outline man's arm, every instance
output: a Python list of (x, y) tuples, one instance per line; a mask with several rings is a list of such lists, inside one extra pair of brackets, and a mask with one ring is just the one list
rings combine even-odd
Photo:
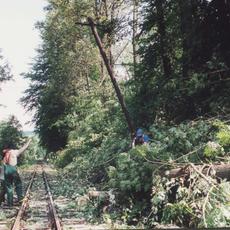
[(27, 143), (21, 148), (19, 149), (17, 154), (18, 156), (24, 152), (28, 147), (31, 141), (31, 139), (29, 139)]

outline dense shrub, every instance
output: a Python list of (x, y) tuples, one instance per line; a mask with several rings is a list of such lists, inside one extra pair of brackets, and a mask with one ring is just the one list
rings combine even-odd
[[(148, 133), (151, 137), (151, 143), (148, 145), (138, 146), (131, 150), (129, 137), (123, 133), (116, 132), (116, 127), (111, 126), (109, 130), (95, 134), (94, 130), (90, 129), (80, 135), (75, 135), (72, 133), (67, 148), (60, 152), (56, 160), (57, 165), (74, 174), (82, 180), (87, 181), (89, 185), (97, 188), (100, 190), (112, 189), (120, 194), (116, 197), (117, 207), (117, 218), (125, 219), (126, 223), (135, 223), (135, 220), (140, 220), (151, 213), (151, 218), (141, 220), (151, 225), (156, 222), (166, 224), (171, 223), (182, 226), (197, 226), (201, 221), (201, 217), (196, 212), (199, 208), (195, 208), (187, 202), (192, 202), (193, 200), (187, 187), (180, 186), (179, 182), (171, 182), (156, 175), (162, 175), (166, 169), (180, 165), (185, 165), (192, 162), (200, 164), (214, 160), (218, 160), (219, 156), (228, 156), (228, 141), (229, 129), (227, 125), (220, 121), (216, 120), (201, 120), (181, 123), (180, 125), (168, 125), (164, 123), (155, 124), (151, 126)], [(203, 180), (196, 186), (193, 197), (202, 200), (204, 195), (209, 192), (201, 189), (207, 185)], [(151, 192), (156, 189), (151, 199)], [(151, 204), (150, 199), (152, 203), (153, 210), (151, 212)], [(176, 218), (180, 216), (181, 219)]]

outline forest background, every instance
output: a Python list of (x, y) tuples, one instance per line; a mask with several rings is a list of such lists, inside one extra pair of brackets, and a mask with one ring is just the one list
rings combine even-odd
[[(157, 226), (163, 224), (192, 227), (230, 226), (229, 182), (223, 181), (209, 185), (211, 179), (202, 179), (194, 172), (189, 185), (177, 179), (172, 180), (157, 176), (169, 169), (190, 164), (201, 164), (228, 163), (230, 146), (229, 106), (230, 42), (230, 2), (225, 0), (90, 0), (49, 0), (46, 9), (46, 19), (36, 24), (41, 33), (43, 44), (37, 51), (37, 56), (29, 72), (23, 75), (32, 82), (21, 101), (28, 110), (36, 110), (34, 120), (41, 144), (47, 151), (47, 158), (51, 159), (72, 178), (76, 178), (89, 187), (94, 187), (99, 190), (111, 190), (117, 194), (116, 200), (109, 212), (103, 214), (103, 204), (99, 202), (95, 208), (99, 221), (108, 219), (131, 225)], [(130, 131), (90, 28), (87, 21), (88, 16), (93, 19), (124, 98), (134, 128), (142, 127), (151, 138), (151, 143), (147, 146), (141, 146), (131, 149)], [(2, 80), (7, 80), (4, 74)]]

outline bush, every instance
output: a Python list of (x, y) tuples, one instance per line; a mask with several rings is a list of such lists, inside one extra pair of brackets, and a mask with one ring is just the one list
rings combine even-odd
[(227, 128), (225, 129), (220, 130), (217, 134), (217, 139), (221, 146), (223, 146), (228, 152), (230, 148), (230, 129), (229, 125), (227, 130)]
[[(148, 216), (147, 221), (152, 227), (154, 221), (165, 224), (171, 223), (182, 226), (197, 226), (201, 224), (202, 210), (202, 202), (210, 187), (207, 182), (200, 179), (196, 181), (193, 192), (179, 181), (169, 181), (160, 177), (157, 179), (159, 174), (170, 168), (175, 163), (186, 165), (186, 163), (194, 163), (209, 162), (226, 153), (228, 146), (228, 130), (222, 122), (218, 121), (208, 121), (200, 120), (189, 122), (185, 122), (178, 125), (167, 125), (162, 122), (151, 126), (148, 133), (152, 140), (149, 145), (136, 146), (134, 149), (130, 149), (130, 141), (125, 129), (121, 132), (122, 123), (115, 119), (106, 130), (97, 133), (95, 129), (86, 129), (86, 123), (81, 127), (71, 133), (67, 147), (59, 153), (56, 162), (59, 167), (63, 167), (81, 180), (87, 181), (89, 185), (95, 187), (100, 190), (108, 190), (112, 188), (119, 193), (116, 199), (116, 203), (117, 217), (126, 222), (135, 223), (142, 218)], [(98, 119), (95, 127), (99, 132), (101, 119)], [(86, 122), (93, 122), (89, 118)], [(152, 199), (150, 195), (152, 190), (153, 190)], [(195, 175), (192, 180), (197, 180)], [(150, 209), (152, 203), (152, 212)]]
[(170, 224), (173, 223), (179, 226), (188, 226), (191, 221), (192, 217), (193, 219), (195, 215), (193, 212), (192, 208), (185, 202), (187, 201), (181, 201), (179, 202), (174, 204), (168, 203), (165, 207), (163, 211), (162, 223), (166, 224)]
[(222, 155), (224, 154), (224, 150), (222, 146), (220, 144), (213, 142), (209, 141), (205, 147), (204, 150), (204, 156), (210, 158), (208, 157), (213, 158), (215, 158), (217, 156)]
[(148, 150), (146, 146), (139, 146), (131, 150), (127, 153), (122, 153), (118, 155), (115, 165), (116, 167), (110, 166), (108, 171), (109, 181), (109, 185), (114, 188), (116, 188), (120, 191), (124, 192), (125, 194), (130, 196), (132, 193), (141, 192), (146, 192), (151, 189), (152, 175), (153, 168), (151, 164), (145, 161), (144, 157), (143, 157)]
[(23, 142), (22, 129), (21, 125), (17, 119), (13, 116), (12, 115), (9, 119), (0, 123), (0, 151), (1, 151), (7, 146), (12, 149), (18, 148)]

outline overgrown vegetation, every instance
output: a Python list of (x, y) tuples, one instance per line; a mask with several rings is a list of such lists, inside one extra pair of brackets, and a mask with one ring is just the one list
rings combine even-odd
[[(41, 32), (43, 44), (29, 73), (24, 75), (33, 82), (22, 100), (28, 109), (34, 108), (37, 112), (34, 118), (41, 143), (50, 153), (49, 158), (54, 160), (55, 164), (83, 183), (86, 189), (92, 187), (96, 189), (110, 191), (115, 194), (116, 200), (105, 212), (107, 218), (115, 222), (119, 220), (126, 224), (134, 225), (143, 224), (151, 227), (166, 224), (191, 227), (203, 226), (208, 227), (229, 226), (228, 182), (215, 179), (215, 175), (205, 175), (205, 180), (192, 166), (196, 164), (210, 165), (229, 161), (230, 138), (229, 117), (229, 71), (230, 59), (229, 34), (225, 32), (229, 27), (230, 6), (228, 1), (217, 0), (207, 1), (179, 1), (171, 0), (117, 1), (113, 0), (99, 1), (87, 0), (65, 1), (53, 0), (48, 2), (46, 20), (37, 25)], [(92, 17), (96, 23), (107, 55), (114, 71), (122, 64), (122, 73), (128, 76), (117, 78), (126, 100), (128, 109), (136, 127), (143, 127), (152, 139), (148, 146), (141, 146), (131, 149), (131, 142), (126, 123), (89, 28), (84, 24), (88, 16)], [(164, 171), (177, 167), (181, 167), (189, 165), (190, 176), (188, 181), (184, 178), (170, 180), (165, 177)], [(98, 202), (99, 214), (94, 216), (100, 220), (106, 205)], [(68, 189), (63, 186), (63, 194), (70, 197), (75, 185)], [(65, 183), (74, 183), (71, 176)], [(129, 43), (121, 45), (126, 38)], [(133, 35), (132, 43), (130, 39), (130, 31)]]

